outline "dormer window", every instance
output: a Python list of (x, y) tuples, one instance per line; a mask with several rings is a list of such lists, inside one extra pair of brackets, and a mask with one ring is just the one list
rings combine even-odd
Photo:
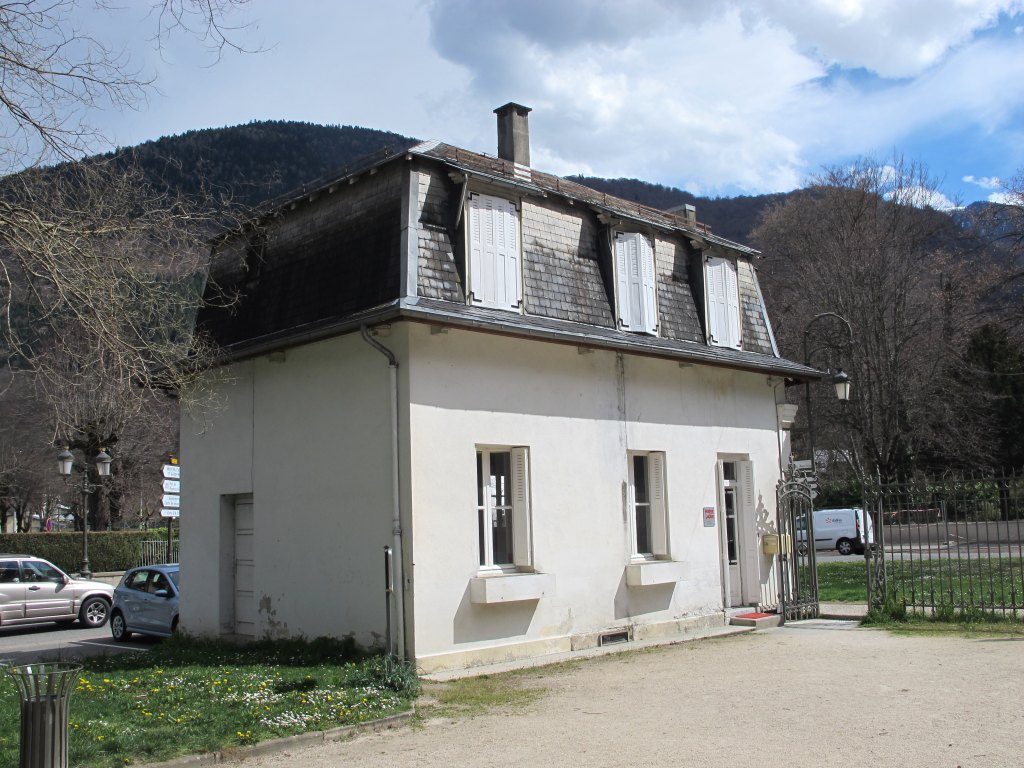
[(654, 251), (650, 240), (641, 233), (618, 232), (615, 239), (616, 301), (618, 325), (620, 329), (656, 335), (658, 328), (658, 320), (654, 263)]
[(469, 300), (472, 305), (497, 309), (518, 310), (521, 305), (521, 258), (519, 228), (519, 212), (512, 201), (499, 197), (483, 194), (471, 194), (468, 202), (467, 231), (469, 262), (468, 266)]
[(738, 284), (736, 263), (730, 259), (709, 255), (705, 260), (705, 288), (708, 344), (715, 346), (739, 349), (741, 345)]

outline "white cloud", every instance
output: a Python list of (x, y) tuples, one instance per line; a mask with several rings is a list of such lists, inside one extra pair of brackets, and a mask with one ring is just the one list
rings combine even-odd
[(967, 42), (980, 31), (995, 26), (1001, 15), (1024, 12), (1024, 4), (1018, 0), (858, 0), (748, 0), (743, 3), (747, 12), (789, 30), (801, 48), (810, 51), (826, 63), (848, 68), (864, 68), (886, 78), (914, 77), (939, 62), (952, 50)]
[[(188, 39), (169, 51), (173, 66), (144, 45), (134, 60), (161, 78), (148, 110), (103, 114), (104, 131), (120, 145), (196, 128), (274, 118), (373, 127), (495, 153), (493, 108), (511, 100), (530, 105), (534, 165), (554, 172), (636, 177), (708, 194), (760, 193), (794, 188), (822, 166), (845, 162), (859, 155), (889, 156), (894, 148), (912, 156), (916, 139), (938, 146), (946, 136), (980, 135), (969, 165), (950, 174), (1009, 177), (1024, 161), (1024, 35), (1011, 33), (1024, 15), (1024, 0), (537, 0), (379, 0), (372, 4), (311, 0), (292, 4), (253, 0), (248, 10), (258, 26), (245, 41), (269, 49), (255, 56), (228, 56), (215, 67), (203, 69)], [(112, 36), (139, 37), (130, 25)]]
[[(1023, 0), (764, 0), (734, 0), (716, 5), (690, 0), (592, 0), (435, 0), (431, 6), (432, 38), (440, 55), (468, 70), (479, 112), (512, 99), (533, 107), (534, 164), (555, 172), (634, 176), (703, 193), (774, 191), (797, 187), (809, 171), (838, 157), (889, 152), (909, 135), (924, 130), (947, 131), (968, 126), (995, 131), (1024, 105), (1024, 51), (1019, 38), (973, 37), (994, 24), (1001, 13), (1024, 13)], [(493, 152), (493, 127), (474, 132), (475, 147)], [(849, 70), (860, 66), (889, 79), (867, 79)]]
[(983, 189), (994, 190), (999, 190), (1003, 188), (1003, 183), (1001, 179), (997, 177), (976, 177), (972, 175), (967, 175), (962, 177), (962, 181), (979, 187)]

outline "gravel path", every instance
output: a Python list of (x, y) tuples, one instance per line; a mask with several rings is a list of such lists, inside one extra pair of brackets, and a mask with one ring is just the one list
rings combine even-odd
[(245, 760), (245, 768), (333, 768), (337, 766), (455, 768), (463, 766), (728, 766), (732, 768), (855, 766), (947, 767), (1024, 765), (1024, 699), (1024, 639), (967, 639), (956, 637), (900, 637), (839, 622), (814, 621), (753, 633), (597, 658), (562, 667), (542, 668), (523, 674), (522, 684), (544, 686), (546, 694), (523, 710), (504, 710), (455, 720), (432, 718), (422, 725)]

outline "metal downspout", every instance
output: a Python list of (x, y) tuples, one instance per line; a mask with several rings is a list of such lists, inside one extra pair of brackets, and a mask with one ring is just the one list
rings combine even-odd
[(397, 378), (398, 362), (393, 352), (371, 336), (367, 325), (363, 324), (360, 328), (361, 335), (368, 344), (387, 357), (389, 366), (391, 438), (392, 446), (393, 542), (393, 568), (395, 572), (394, 584), (398, 585), (398, 594), (395, 603), (395, 620), (397, 640), (397, 655), (400, 660), (404, 660), (406, 647), (404, 612), (404, 601), (405, 593), (401, 519), (400, 510), (399, 462), (398, 395), (398, 382)]

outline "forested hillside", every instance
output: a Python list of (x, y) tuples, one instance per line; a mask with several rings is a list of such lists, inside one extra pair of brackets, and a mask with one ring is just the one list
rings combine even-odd
[(198, 130), (171, 137), (165, 137), (114, 153), (118, 158), (134, 159), (157, 187), (167, 186), (190, 195), (206, 192), (218, 195), (228, 192), (236, 204), (253, 205), (278, 196), (342, 168), (357, 159), (387, 147), (403, 149), (414, 144), (416, 140), (393, 133), (352, 126), (324, 126), (307, 123), (283, 121), (265, 121), (230, 127)]
[[(237, 203), (250, 206), (281, 195), (341, 169), (364, 156), (386, 148), (403, 149), (415, 143), (416, 139), (393, 133), (352, 126), (326, 126), (290, 121), (266, 121), (231, 127), (197, 130), (119, 150), (115, 156), (134, 159), (157, 187), (167, 186), (191, 195), (203, 191), (217, 195), (227, 193)], [(684, 204), (696, 205), (698, 220), (712, 227), (713, 232), (745, 243), (765, 205), (786, 198), (784, 194), (722, 198), (702, 198), (678, 189), (634, 179), (608, 179), (575, 175), (572, 180), (594, 189), (664, 210)]]

